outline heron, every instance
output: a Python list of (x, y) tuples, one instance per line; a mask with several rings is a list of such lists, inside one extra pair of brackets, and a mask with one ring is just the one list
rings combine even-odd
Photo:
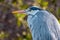
[(36, 8), (35, 10), (35, 7), (32, 7), (30, 12), (26, 12), (28, 13), (28, 16), (27, 21), (32, 34), (33, 40), (60, 40), (60, 32), (59, 23), (55, 16), (47, 11), (45, 10), (40, 9)]
[[(24, 12), (28, 15), (27, 19), (28, 25), (30, 29), (32, 36), (32, 40), (60, 40), (60, 28), (59, 23), (56, 17), (51, 13), (36, 6), (33, 6), (29, 5), (32, 7), (30, 7), (26, 10), (22, 10), (16, 11), (14, 12), (19, 12), (23, 13)], [(27, 1), (27, 4), (31, 4), (30, 2), (34, 2), (32, 1)]]

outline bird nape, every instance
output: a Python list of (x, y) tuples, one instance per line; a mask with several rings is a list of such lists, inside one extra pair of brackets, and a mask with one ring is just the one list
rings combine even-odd
[[(31, 14), (31, 15), (28, 15), (27, 21), (30, 29), (31, 31), (33, 40), (60, 40), (60, 29), (59, 29), (59, 23), (55, 16), (52, 14), (45, 10), (39, 10), (38, 12), (37, 10), (30, 11), (27, 14)], [(34, 6), (33, 8), (35, 8)], [(32, 10), (32, 9), (31, 10)], [(36, 11), (37, 11), (37, 12)], [(34, 13), (35, 13), (35, 14)], [(33, 14), (34, 14), (34, 15)]]

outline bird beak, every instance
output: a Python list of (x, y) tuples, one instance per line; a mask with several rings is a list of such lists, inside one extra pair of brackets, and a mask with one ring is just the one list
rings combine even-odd
[(12, 11), (12, 13), (18, 13), (18, 11)]

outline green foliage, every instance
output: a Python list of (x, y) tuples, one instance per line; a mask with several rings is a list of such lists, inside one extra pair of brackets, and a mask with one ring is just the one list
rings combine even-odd
[(58, 13), (60, 16), (60, 6), (58, 9)]
[[(38, 4), (39, 3), (41, 7), (42, 6), (43, 9), (47, 9), (48, 8), (50, 12), (51, 11), (51, 12), (56, 12), (56, 11), (53, 11), (54, 9), (53, 8), (54, 8), (54, 6), (56, 6), (55, 4), (56, 4), (56, 0), (52, 0), (52, 1), (49, 0), (48, 1), (45, 1), (45, 0), (36, 0)], [(14, 0), (12, 1), (12, 4), (9, 5), (12, 5), (18, 8), (17, 9), (26, 9), (29, 6), (23, 3), (23, 1), (22, 0)], [(19, 13), (14, 14), (15, 17), (17, 18), (17, 24), (19, 28), (21, 26), (22, 22), (25, 27), (27, 23), (26, 23), (26, 21), (24, 20), (24, 18), (26, 15), (25, 14), (19, 14)], [(17, 40), (32, 40), (31, 33), (30, 33), (29, 28), (27, 29), (28, 31), (26, 33), (25, 37), (19, 36), (17, 37)], [(8, 37), (9, 34), (8, 33), (5, 33), (3, 31), (0, 33), (0, 37), (3, 40), (4, 37)], [(58, 8), (57, 13), (59, 17), (60, 18), (60, 8)], [(53, 5), (53, 8), (50, 8), (48, 7), (48, 4), (49, 6)], [(0, 2), (3, 2), (4, 0), (0, 0)], [(24, 34), (23, 32), (22, 34)], [(60, 19), (59, 22), (60, 22)], [(51, 4), (50, 3), (51, 3)], [(24, 23), (25, 22), (25, 23)], [(19, 35), (19, 34), (18, 35)]]
[(5, 0), (0, 0), (0, 2), (3, 2)]

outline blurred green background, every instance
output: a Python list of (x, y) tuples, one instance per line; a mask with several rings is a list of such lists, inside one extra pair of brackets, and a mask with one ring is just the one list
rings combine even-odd
[[(31, 33), (29, 29), (26, 21), (27, 17), (27, 15), (23, 14), (14, 14), (13, 14), (15, 18), (16, 16), (16, 19), (17, 29), (13, 31), (19, 30), (17, 31), (19, 32), (14, 33), (14, 31), (11, 35), (9, 32), (6, 32), (2, 30), (0, 30), (0, 40), (32, 40), (32, 38)], [(59, 4), (60, 0), (34, 0), (37, 1), (37, 4), (38, 2), (43, 9), (48, 11), (55, 15), (58, 20), (60, 21), (60, 2)], [(0, 5), (4, 6), (2, 5), (4, 5), (8, 8), (11, 8), (12, 11), (16, 10), (25, 9), (29, 6), (25, 4), (23, 0), (0, 0)], [(3, 12), (8, 10), (4, 9)], [(9, 25), (8, 28), (9, 30)], [(0, 11), (0, 13), (1, 13), (1, 12)], [(1, 19), (0, 18), (0, 20), (1, 20)], [(14, 24), (14, 23), (13, 22), (13, 24)], [(13, 28), (12, 27), (12, 29), (13, 29)], [(10, 30), (11, 30), (11, 29), (10, 28)], [(13, 35), (13, 36), (12, 37), (12, 35)], [(15, 35), (15, 36), (14, 37), (14, 35)]]

